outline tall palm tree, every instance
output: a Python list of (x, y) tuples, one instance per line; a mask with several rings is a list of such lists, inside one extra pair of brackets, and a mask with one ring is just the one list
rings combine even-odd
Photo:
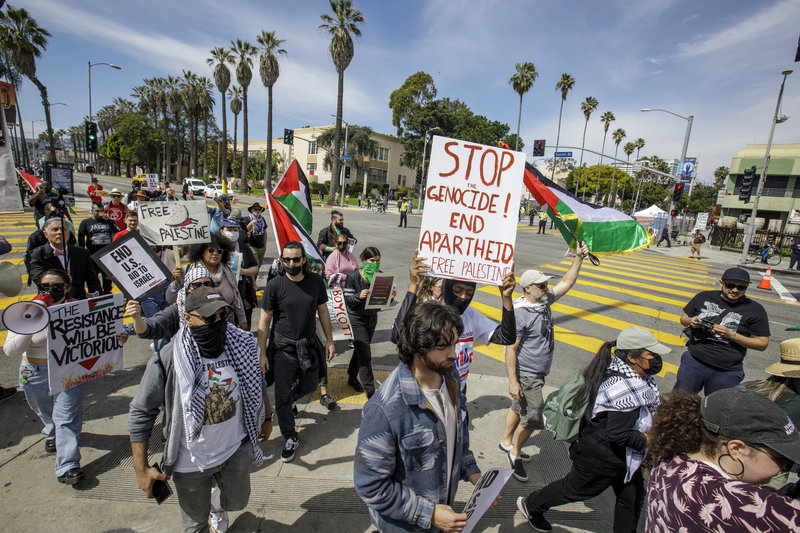
[[(556, 90), (561, 92), (561, 100), (558, 125), (556, 147), (557, 152), (559, 148), (560, 136), (561, 121), (563, 109), (563, 106), (566, 100), (568, 92), (573, 89), (575, 82), (574, 78), (569, 73), (563, 73), (560, 80), (556, 83), (555, 88)], [(555, 158), (554, 156), (552, 170), (551, 179), (553, 179), (555, 170)]]
[(221, 181), (224, 183), (227, 177), (227, 136), (226, 99), (225, 95), (230, 84), (231, 76), (227, 64), (233, 62), (234, 58), (233, 54), (230, 49), (222, 47), (215, 47), (210, 52), (211, 57), (206, 60), (207, 64), (213, 67), (214, 80), (218, 90), (221, 94), (222, 101), (220, 106), (222, 113), (222, 158)]
[[(585, 117), (585, 125), (583, 135), (581, 153), (579, 168), (579, 175), (576, 187), (576, 195), (577, 197), (578, 186), (580, 185), (582, 176), (583, 161), (585, 142), (585, 137), (589, 119), (593, 111), (598, 107), (598, 101), (593, 97), (589, 96), (581, 104), (581, 109)], [(583, 199), (585, 199), (585, 188), (584, 186), (583, 195)]]
[(183, 178), (182, 173), (183, 147), (181, 126), (180, 121), (180, 112), (183, 107), (183, 103), (180, 85), (180, 79), (168, 75), (167, 82), (167, 97), (168, 107), (174, 118), (176, 139), (176, 181), (181, 182)]
[[(616, 161), (618, 154), (619, 146), (622, 141), (626, 136), (626, 131), (621, 128), (617, 128), (612, 134), (612, 138), (615, 143), (615, 163), (617, 167), (619, 166)], [(616, 205), (616, 171), (612, 177), (612, 207)]]
[(334, 144), (334, 161), (329, 198), (329, 204), (335, 198), (339, 188), (339, 177), (342, 136), (343, 90), (344, 71), (349, 65), (354, 55), (354, 46), (351, 33), (357, 36), (362, 35), (358, 25), (364, 22), (363, 13), (353, 8), (351, 0), (330, 0), (330, 6), (334, 16), (323, 13), (320, 17), (323, 22), (318, 28), (331, 36), (331, 42), (329, 46), (329, 52), (338, 74), (337, 108), (336, 117), (336, 136)]
[(153, 79), (153, 84), (157, 105), (163, 118), (163, 128), (162, 141), (164, 144), (164, 159), (163, 163), (165, 182), (170, 182), (170, 176), (171, 166), (170, 161), (171, 151), (169, 135), (168, 106), (168, 78), (159, 77)]
[(233, 149), (233, 161), (237, 161), (236, 160), (238, 125), (238, 115), (242, 109), (242, 103), (241, 99), (242, 95), (242, 88), (234, 85), (229, 88), (228, 95), (231, 99), (230, 104), (230, 108), (234, 116), (234, 124)]
[(637, 138), (634, 142), (634, 143), (636, 150), (636, 160), (638, 161), (640, 157), (639, 158), (639, 153), (641, 149), (645, 146), (645, 142), (643, 138)]
[(595, 200), (596, 202), (599, 192), (599, 187), (600, 179), (602, 171), (602, 165), (604, 149), (605, 144), (608, 130), (611, 122), (615, 120), (614, 114), (610, 111), (606, 111), (601, 117), (601, 121), (604, 126), (604, 133), (599, 165), (597, 184), (596, 182)]
[(249, 191), (248, 178), (248, 98), (248, 90), (252, 77), (253, 56), (257, 54), (258, 50), (249, 42), (239, 39), (231, 42), (234, 54), (238, 57), (238, 62), (236, 66), (236, 77), (238, 82), (242, 89), (243, 115), (243, 144), (241, 178), (240, 187), (244, 192)]
[(199, 117), (200, 113), (199, 98), (197, 87), (199, 83), (199, 76), (190, 71), (183, 70), (183, 78), (181, 81), (181, 96), (189, 121), (190, 160), (189, 165), (192, 178), (197, 176), (197, 148), (199, 132)]
[(208, 124), (209, 116), (213, 110), (214, 100), (211, 94), (213, 87), (211, 80), (207, 77), (201, 76), (199, 79), (199, 95), (204, 125), (203, 142), (203, 178), (208, 179)]
[(286, 55), (286, 50), (279, 47), (286, 41), (281, 39), (277, 39), (275, 32), (269, 32), (262, 30), (261, 34), (256, 39), (261, 48), (262, 52), (259, 63), (259, 70), (262, 82), (267, 89), (268, 93), (267, 150), (267, 160), (264, 187), (266, 191), (271, 191), (272, 171), (272, 130), (273, 86), (279, 76), (279, 67), (277, 55)]
[(515, 150), (518, 150), (521, 119), (522, 103), (523, 95), (531, 89), (539, 74), (536, 70), (534, 64), (530, 62), (515, 63), (516, 71), (509, 80), (515, 92), (519, 93), (519, 106), (517, 132)]
[(55, 141), (52, 126), (47, 88), (38, 78), (36, 74), (36, 58), (40, 57), (47, 44), (47, 37), (51, 36), (47, 30), (39, 26), (35, 19), (23, 8), (16, 9), (9, 5), (5, 12), (0, 12), (0, 48), (10, 53), (11, 64), (18, 73), (28, 78), (39, 90), (45, 114), (50, 160), (56, 162)]

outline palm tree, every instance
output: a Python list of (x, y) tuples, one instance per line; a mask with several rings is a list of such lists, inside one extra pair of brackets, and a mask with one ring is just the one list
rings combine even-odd
[(161, 112), (163, 119), (163, 136), (162, 140), (165, 144), (165, 149), (163, 165), (164, 171), (165, 182), (170, 182), (170, 173), (171, 169), (170, 160), (169, 123), (167, 114), (168, 110), (168, 79), (161, 77), (153, 79), (153, 84), (157, 105)]
[(351, 0), (330, 0), (330, 6), (334, 16), (326, 14), (321, 15), (322, 24), (318, 28), (328, 33), (331, 37), (329, 52), (338, 74), (337, 110), (336, 115), (336, 136), (334, 144), (334, 161), (329, 198), (329, 204), (335, 198), (339, 187), (339, 177), (342, 136), (343, 90), (344, 71), (349, 65), (354, 55), (354, 46), (351, 33), (357, 36), (361, 34), (358, 25), (364, 22), (363, 13), (353, 8)]
[[(598, 107), (598, 101), (593, 97), (589, 96), (581, 104), (581, 109), (585, 117), (585, 125), (584, 129), (579, 167), (579, 174), (575, 193), (577, 197), (578, 186), (580, 186), (582, 174), (585, 141), (585, 137), (589, 119), (592, 113)], [(583, 195), (583, 199), (585, 199), (585, 189), (584, 187)]]
[(209, 116), (213, 109), (214, 104), (214, 100), (211, 94), (213, 87), (211, 80), (201, 75), (198, 86), (201, 110), (203, 117), (204, 126), (203, 141), (203, 178), (208, 179), (208, 124)]
[(601, 121), (604, 126), (604, 132), (603, 141), (602, 145), (598, 173), (598, 177), (596, 185), (595, 197), (595, 201), (597, 201), (597, 197), (599, 193), (599, 187), (600, 179), (602, 172), (602, 165), (604, 149), (605, 144), (608, 130), (611, 122), (615, 120), (614, 114), (610, 111), (606, 111), (601, 117)]
[(198, 173), (197, 170), (197, 148), (199, 132), (199, 117), (200, 113), (199, 98), (197, 87), (199, 83), (199, 78), (194, 72), (183, 70), (183, 78), (181, 81), (181, 97), (189, 119), (190, 155), (190, 161), (189, 161), (191, 176), (196, 177)]
[(644, 147), (645, 146), (645, 142), (643, 138), (638, 138), (634, 143), (636, 150), (636, 158), (637, 162), (639, 159), (639, 155), (640, 149)]
[(28, 78), (39, 90), (44, 109), (47, 128), (47, 134), (51, 161), (56, 162), (55, 141), (52, 126), (47, 88), (38, 78), (36, 74), (36, 58), (40, 57), (47, 44), (47, 38), (51, 35), (46, 29), (39, 27), (35, 19), (23, 8), (16, 9), (9, 5), (5, 12), (0, 12), (0, 48), (10, 53), (11, 64), (18, 73)]
[(232, 51), (226, 48), (220, 47), (215, 47), (210, 51), (211, 57), (206, 60), (208, 65), (214, 67), (213, 73), (216, 86), (221, 94), (222, 100), (221, 106), (222, 116), (222, 158), (221, 181), (224, 183), (227, 177), (227, 138), (226, 99), (225, 95), (230, 84), (231, 75), (226, 63), (233, 63), (234, 57)]
[[(559, 149), (561, 121), (563, 109), (563, 106), (566, 100), (568, 92), (574, 87), (575, 81), (571, 75), (567, 73), (563, 73), (560, 80), (556, 83), (555, 88), (556, 90), (561, 92), (561, 101), (557, 134), (556, 151)], [(553, 180), (555, 169), (555, 158), (554, 156), (551, 178)]]
[(286, 54), (286, 50), (279, 47), (286, 41), (276, 37), (275, 32), (269, 32), (262, 30), (261, 34), (256, 39), (262, 50), (259, 62), (260, 66), (259, 70), (262, 81), (268, 92), (267, 153), (266, 172), (264, 186), (267, 191), (271, 191), (272, 167), (272, 130), (273, 86), (279, 76), (279, 68), (277, 55)]
[(534, 64), (530, 62), (515, 63), (516, 71), (509, 80), (515, 92), (519, 93), (519, 106), (517, 134), (515, 150), (518, 150), (521, 119), (522, 103), (523, 95), (530, 90), (538, 77), (538, 73), (535, 68)]
[(253, 57), (258, 51), (251, 43), (238, 39), (235, 41), (231, 41), (233, 51), (238, 57), (238, 63), (236, 67), (236, 78), (242, 90), (243, 114), (243, 140), (242, 163), (240, 189), (246, 192), (249, 191), (247, 172), (248, 174), (248, 111), (247, 98), (249, 85), (252, 79), (252, 73)]
[(234, 126), (233, 149), (233, 161), (237, 161), (236, 160), (238, 125), (238, 115), (242, 109), (242, 103), (241, 99), (242, 93), (242, 88), (238, 86), (232, 86), (228, 91), (228, 95), (231, 99), (230, 104), (230, 108), (234, 116)]
[(183, 178), (182, 173), (183, 147), (181, 126), (180, 123), (180, 112), (183, 106), (182, 98), (179, 79), (168, 75), (167, 82), (167, 88), (166, 92), (168, 105), (170, 111), (173, 115), (176, 132), (176, 181), (181, 182)]
[[(621, 128), (617, 128), (612, 134), (612, 138), (615, 143), (615, 164), (617, 163), (616, 159), (618, 154), (619, 146), (622, 141), (626, 136), (626, 131)], [(616, 171), (612, 177), (612, 207), (616, 205)], [(618, 163), (616, 166), (619, 167)]]

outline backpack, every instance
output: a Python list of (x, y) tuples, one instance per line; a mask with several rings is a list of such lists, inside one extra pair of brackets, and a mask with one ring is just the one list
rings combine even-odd
[(547, 397), (543, 408), (544, 426), (552, 435), (555, 440), (571, 442), (577, 438), (579, 432), (581, 419), (587, 407), (588, 400), (581, 405), (573, 406), (572, 403), (575, 396), (584, 383), (583, 370), (569, 376), (559, 389), (553, 392)]
[(700, 237), (700, 241), (701, 243), (705, 243), (706, 241), (706, 237), (704, 235), (700, 234), (699, 237)]

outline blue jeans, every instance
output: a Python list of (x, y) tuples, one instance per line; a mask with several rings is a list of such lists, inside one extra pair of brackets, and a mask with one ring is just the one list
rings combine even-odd
[(681, 362), (673, 390), (685, 390), (695, 394), (704, 389), (704, 394), (708, 395), (719, 390), (738, 386), (744, 377), (744, 370), (723, 370), (710, 367), (695, 359), (687, 350), (681, 357)]
[(80, 453), (78, 443), (82, 428), (83, 414), (83, 403), (86, 385), (80, 385), (50, 397), (47, 369), (47, 365), (38, 365), (22, 360), (20, 367), (20, 384), (29, 405), (44, 424), (43, 435), (48, 439), (55, 438), (57, 449), (55, 471), (57, 476), (63, 475), (71, 469), (80, 467)]

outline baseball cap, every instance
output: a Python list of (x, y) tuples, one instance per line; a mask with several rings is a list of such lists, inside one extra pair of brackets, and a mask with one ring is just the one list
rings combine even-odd
[(795, 426), (784, 410), (765, 396), (742, 387), (718, 390), (705, 397), (702, 403), (701, 412), (707, 429), (713, 433), (755, 444), (762, 444), (777, 452), (796, 463), (800, 463), (800, 434)]
[(540, 271), (531, 269), (524, 272), (520, 278), (520, 286), (524, 288), (531, 285), (544, 283), (546, 281), (554, 277), (546, 275)]
[(744, 281), (750, 284), (750, 278), (749, 273), (745, 270), (741, 268), (737, 267), (733, 267), (726, 270), (723, 274), (721, 280), (737, 280)]
[(620, 332), (616, 340), (616, 348), (624, 350), (634, 350), (645, 349), (657, 355), (664, 355), (672, 351), (670, 348), (658, 342), (652, 333), (640, 327), (632, 326)]
[(215, 197), (215, 198), (227, 203), (229, 200), (228, 196), (222, 193), (217, 193)]
[(235, 219), (231, 218), (224, 218), (221, 223), (219, 227), (226, 228), (233, 227), (238, 228), (239, 224)]
[(207, 287), (199, 287), (186, 296), (185, 308), (186, 312), (196, 312), (205, 318), (211, 317), (219, 310), (226, 307), (230, 307), (223, 298), (221, 293), (217, 288)]

